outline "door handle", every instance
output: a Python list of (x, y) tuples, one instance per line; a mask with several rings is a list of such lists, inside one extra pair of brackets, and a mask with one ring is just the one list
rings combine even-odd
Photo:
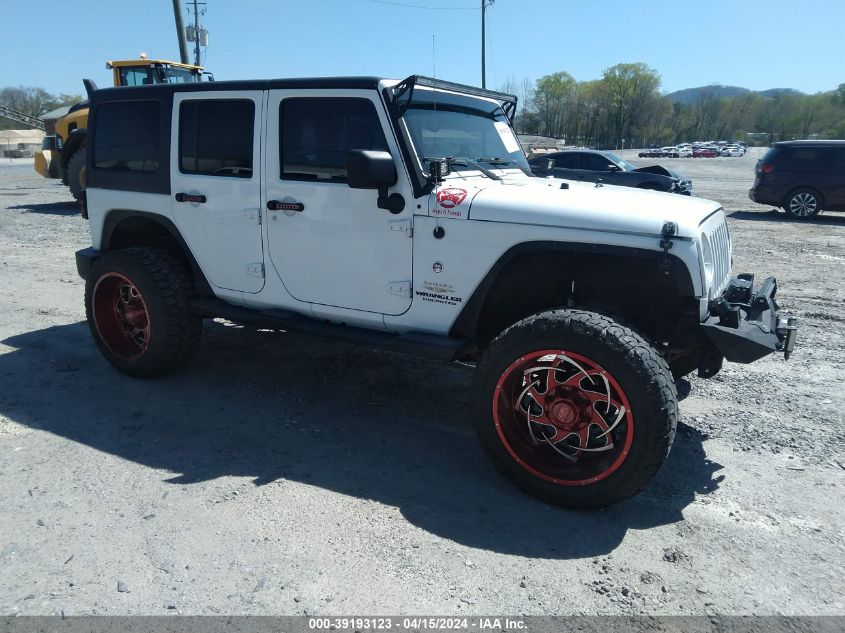
[(201, 194), (196, 194), (177, 193), (175, 196), (175, 201), (180, 202), (205, 203), (207, 200), (206, 196)]
[(268, 210), (275, 211), (289, 211), (300, 212), (304, 211), (304, 204), (297, 202), (283, 202), (276, 200), (269, 200), (267, 203)]

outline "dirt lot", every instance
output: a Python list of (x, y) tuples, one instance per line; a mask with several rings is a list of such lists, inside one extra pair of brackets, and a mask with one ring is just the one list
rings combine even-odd
[(713, 380), (691, 379), (674, 448), (660, 476), (644, 494), (610, 510), (585, 514), (549, 507), (520, 493), (496, 473), (479, 448), (468, 422), (469, 369), (296, 336), (208, 323), (198, 362), (189, 370), (161, 380), (133, 381), (111, 370), (95, 350), (83, 319), (82, 282), (76, 275), (72, 252), (89, 244), (88, 228), (63, 187), (38, 177), (26, 161), (0, 163), (0, 595), (1, 614), (400, 614), (692, 614), (845, 614), (845, 493), (845, 214), (827, 214), (801, 224), (748, 201), (756, 154), (740, 158), (669, 160), (694, 179), (695, 194), (720, 200), (730, 215), (736, 270), (778, 276), (781, 304), (802, 316), (798, 351), (788, 363), (774, 356), (750, 366), (729, 365)]

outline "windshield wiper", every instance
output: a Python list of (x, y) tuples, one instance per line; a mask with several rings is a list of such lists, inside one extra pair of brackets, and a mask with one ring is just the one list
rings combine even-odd
[(511, 165), (515, 166), (528, 176), (533, 176), (533, 174), (526, 168), (515, 161), (508, 159), (503, 159), (499, 157), (481, 157), (477, 159), (477, 163), (485, 163), (498, 166)]
[(490, 178), (497, 181), (502, 180), (502, 178), (490, 170), (486, 168), (477, 162), (464, 158), (454, 158), (449, 161), (451, 165), (468, 166), (479, 170), (481, 173)]
[(445, 162), (447, 166), (446, 173), (450, 172), (453, 165), (469, 167), (472, 167), (479, 170), (484, 175), (494, 180), (502, 180), (502, 178), (478, 163), (462, 157), (458, 158), (448, 157), (437, 158), (431, 157), (424, 157), (423, 161), (430, 163), (436, 161)]

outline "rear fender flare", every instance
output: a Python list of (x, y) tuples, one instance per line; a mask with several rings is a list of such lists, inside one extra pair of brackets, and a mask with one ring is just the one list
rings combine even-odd
[[(183, 256), (189, 265), (195, 284), (196, 291), (199, 296), (214, 296), (211, 286), (193, 254), (176, 226), (170, 219), (154, 213), (134, 210), (111, 210), (104, 219), (100, 250), (104, 253), (116, 248), (113, 243), (113, 239), (119, 228), (127, 222), (137, 221), (149, 225), (155, 225), (159, 228), (165, 230), (178, 246)], [(145, 244), (139, 243), (132, 246), (141, 246)]]

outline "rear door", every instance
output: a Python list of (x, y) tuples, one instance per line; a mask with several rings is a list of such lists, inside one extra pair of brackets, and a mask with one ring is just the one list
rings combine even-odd
[(216, 91), (175, 93), (173, 106), (171, 156), (171, 202), (174, 219), (181, 233), (211, 284), (219, 288), (252, 293), (260, 291), (264, 283), (260, 201), (261, 195), (261, 173), (260, 168), (263, 91)]
[(555, 157), (555, 166), (553, 172), (555, 177), (573, 180), (584, 180), (584, 172), (579, 167), (579, 154), (576, 152), (566, 152)]

